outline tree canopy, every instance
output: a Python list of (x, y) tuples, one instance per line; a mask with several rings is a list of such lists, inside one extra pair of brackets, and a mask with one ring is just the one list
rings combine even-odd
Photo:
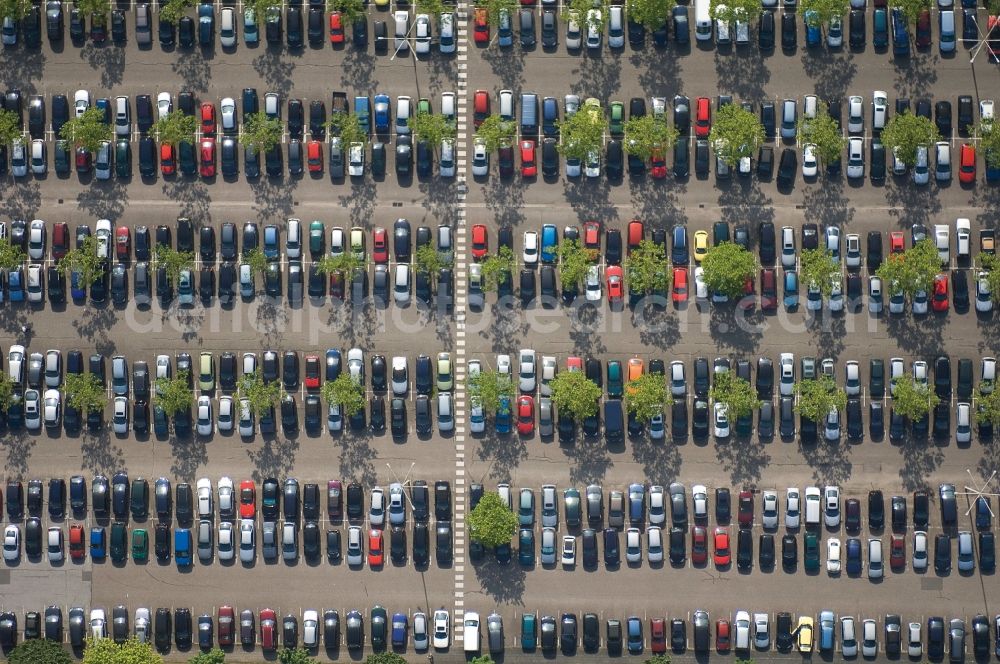
[(486, 547), (494, 548), (499, 545), (509, 543), (518, 525), (518, 518), (497, 492), (486, 492), (481, 498), (475, 508), (470, 512), (467, 520), (469, 528), (470, 538), (480, 543)]
[(0, 111), (0, 144), (6, 146), (16, 141), (23, 140), (23, 129), (22, 124), (16, 113), (10, 110), (4, 109)]
[(193, 393), (189, 383), (190, 379), (188, 370), (181, 370), (173, 378), (157, 378), (155, 386), (155, 392), (153, 398), (153, 404), (162, 408), (167, 415), (171, 416), (189, 409), (193, 399)]
[(760, 407), (761, 402), (754, 387), (747, 381), (739, 377), (731, 370), (713, 375), (710, 393), (711, 401), (726, 404), (730, 417), (742, 417), (751, 415), (753, 411)]
[(742, 158), (754, 156), (765, 139), (764, 129), (758, 116), (739, 105), (730, 103), (717, 110), (709, 136), (709, 140), (718, 156), (731, 167), (736, 167)]
[(603, 390), (595, 383), (586, 377), (584, 373), (579, 371), (559, 371), (549, 384), (552, 391), (552, 400), (559, 412), (571, 415), (575, 418), (581, 420), (596, 414), (598, 409), (598, 401), (603, 395)]
[(321, 386), (321, 395), (329, 405), (339, 405), (345, 417), (351, 417), (358, 412), (364, 409), (365, 405), (364, 390), (346, 371), (342, 371), (334, 381), (328, 381)]
[(912, 420), (920, 419), (924, 416), (940, 402), (940, 398), (934, 392), (929, 385), (916, 381), (911, 374), (905, 373), (897, 379), (892, 396), (892, 407), (895, 413)]
[(665, 118), (648, 114), (642, 116), (629, 118), (624, 124), (624, 149), (628, 154), (636, 156), (645, 161), (651, 158), (654, 152), (665, 153), (672, 148), (678, 135), (677, 129), (668, 124)]
[(565, 285), (572, 284), (579, 285), (585, 278), (589, 269), (597, 257), (596, 250), (584, 247), (579, 239), (565, 240), (558, 246), (559, 258), (559, 270), (560, 282)]
[(72, 664), (73, 659), (61, 644), (47, 639), (29, 639), (20, 642), (7, 655), (7, 664)]
[(247, 399), (251, 412), (258, 415), (268, 411), (276, 405), (281, 395), (281, 386), (277, 381), (265, 382), (261, 370), (257, 369), (253, 374), (243, 374), (238, 381), (238, 395), (240, 399)]
[(79, 116), (70, 118), (63, 126), (60, 131), (60, 138), (65, 139), (75, 146), (85, 148), (91, 152), (96, 152), (104, 141), (111, 141), (113, 137), (112, 127), (105, 120), (104, 111), (92, 106)]
[(666, 387), (665, 377), (658, 374), (646, 372), (635, 379), (628, 381), (625, 386), (624, 400), (628, 411), (634, 414), (637, 420), (646, 424), (654, 417), (662, 413), (664, 407), (672, 405), (673, 399)]
[(106, 261), (97, 256), (97, 239), (93, 236), (86, 236), (83, 242), (71, 249), (58, 261), (57, 266), (63, 273), (77, 271), (80, 275), (80, 279), (83, 285), (91, 285), (104, 275)]
[(557, 147), (560, 153), (566, 157), (586, 160), (591, 153), (600, 152), (604, 144), (604, 137), (607, 132), (608, 126), (607, 118), (598, 104), (591, 103), (596, 100), (587, 99), (580, 111), (557, 121), (560, 134), (560, 142)]
[(675, 0), (627, 0), (627, 14), (631, 20), (644, 26), (650, 30), (655, 30), (666, 23), (669, 19), (676, 3)]
[[(798, 122), (798, 134), (801, 144), (814, 144), (819, 157), (824, 163), (828, 164), (839, 160), (847, 144), (847, 140), (843, 135), (840, 128), (835, 120), (829, 116), (827, 109), (818, 109), (815, 118), (808, 118), (804, 115), (800, 116)], [(828, 104), (824, 103), (823, 106), (828, 108)]]
[(493, 114), (484, 119), (476, 131), (476, 137), (480, 138), (484, 141), (488, 152), (496, 152), (499, 148), (512, 146), (516, 137), (517, 127), (515, 122), (501, 119), (499, 115)]
[(74, 374), (66, 373), (65, 378), (65, 385), (64, 389), (67, 403), (80, 412), (87, 413), (93, 410), (103, 411), (108, 402), (108, 396), (104, 386), (96, 375), (91, 373), (81, 374)]
[(472, 374), (467, 377), (467, 390), (470, 397), (478, 400), (482, 406), (485, 414), (497, 412), (500, 408), (501, 398), (506, 397), (509, 401), (514, 395), (514, 385), (510, 375), (493, 369), (485, 369), (476, 374)]
[(882, 279), (884, 289), (889, 293), (901, 291), (911, 298), (917, 290), (931, 291), (934, 279), (941, 270), (941, 264), (933, 240), (926, 238), (902, 253), (890, 254), (875, 273)]
[(835, 279), (839, 279), (842, 275), (840, 264), (824, 247), (815, 249), (806, 249), (801, 252), (800, 259), (800, 274), (802, 282), (807, 285), (815, 284), (826, 297), (832, 293), (832, 285)]
[(162, 657), (155, 652), (151, 643), (141, 643), (132, 637), (120, 645), (110, 638), (88, 639), (83, 655), (83, 664), (162, 664)]
[(488, 292), (497, 290), (499, 284), (505, 280), (511, 278), (515, 262), (513, 253), (509, 247), (505, 246), (500, 246), (496, 254), (489, 254), (482, 261), (482, 267), (483, 289)]
[(174, 110), (158, 120), (153, 126), (150, 133), (161, 143), (176, 144), (184, 140), (192, 140), (198, 125), (198, 118), (178, 110)]
[(912, 165), (916, 162), (916, 154), (918, 146), (925, 146), (929, 149), (939, 138), (939, 133), (936, 125), (931, 119), (913, 114), (907, 110), (900, 114), (892, 115), (881, 132), (881, 139), (887, 150), (896, 153), (903, 164)]
[(708, 290), (723, 293), (730, 297), (737, 297), (743, 294), (746, 280), (754, 275), (756, 268), (756, 261), (753, 255), (740, 245), (727, 241), (709, 248), (701, 264), (704, 270), (703, 277)]
[(365, 15), (365, 4), (364, 0), (327, 0), (327, 9), (331, 12), (337, 11), (341, 13), (342, 19), (347, 25), (351, 25), (356, 21), (364, 19)]
[(644, 238), (638, 246), (629, 253), (625, 260), (626, 275), (629, 291), (633, 293), (648, 293), (656, 291), (665, 291), (670, 288), (672, 276), (668, 260), (663, 245)]
[(815, 422), (822, 421), (832, 409), (842, 410), (846, 407), (847, 399), (846, 392), (837, 386), (832, 378), (824, 374), (815, 379), (809, 379), (799, 382), (796, 386), (798, 398), (795, 408), (801, 415)]
[(266, 152), (280, 143), (284, 129), (282, 122), (276, 118), (269, 118), (263, 111), (244, 116), (243, 129), (241, 139), (244, 145), (248, 146), (260, 152)]

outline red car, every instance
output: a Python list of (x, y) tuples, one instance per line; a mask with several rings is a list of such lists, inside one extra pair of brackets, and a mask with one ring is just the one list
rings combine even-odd
[(654, 654), (661, 654), (666, 652), (666, 631), (665, 620), (662, 618), (654, 618), (650, 620), (650, 635), (651, 649)]
[(69, 549), (72, 560), (84, 560), (86, 551), (86, 545), (83, 526), (78, 524), (73, 524), (69, 530)]
[(162, 143), (160, 146), (160, 151), (161, 173), (164, 175), (173, 175), (176, 171), (176, 164), (174, 156), (174, 149), (172, 144), (168, 143)]
[(337, 270), (330, 273), (330, 289), (331, 297), (335, 297), (344, 300), (344, 272)]
[(474, 15), (474, 40), (476, 44), (488, 44), (490, 40), (490, 32), (488, 18), (488, 10), (485, 8), (476, 8)]
[(739, 493), (738, 502), (738, 523), (741, 528), (747, 528), (752, 527), (754, 518), (754, 508), (752, 492), (748, 490), (744, 490)]
[(675, 304), (679, 304), (687, 301), (688, 293), (688, 274), (686, 269), (678, 267), (673, 268), (673, 284), (672, 299)]
[(261, 647), (265, 650), (275, 650), (277, 647), (277, 634), (276, 615), (274, 610), (270, 609), (263, 609), (260, 614), (261, 638)]
[(305, 386), (309, 389), (318, 389), (320, 386), (320, 360), (318, 355), (307, 355), (305, 358)]
[(201, 117), (201, 128), (203, 134), (214, 134), (216, 130), (216, 116), (214, 104), (211, 102), (203, 102), (200, 107)]
[(662, 179), (666, 178), (667, 174), (666, 160), (664, 155), (664, 151), (660, 148), (653, 148), (651, 155), (651, 174), (654, 179)]
[(234, 642), (234, 636), (235, 614), (234, 609), (229, 605), (219, 607), (218, 616), (218, 641), (220, 646), (232, 646)]
[(240, 502), (239, 511), (241, 519), (254, 519), (256, 511), (255, 496), (255, 483), (251, 480), (243, 480), (240, 484), (239, 494), (240, 498)]
[(947, 312), (949, 307), (948, 278), (946, 274), (938, 274), (934, 279), (932, 303), (932, 307), (935, 312)]
[(707, 532), (705, 526), (692, 526), (692, 562), (697, 565), (702, 565), (706, 563), (707, 559)]
[(374, 230), (373, 237), (373, 259), (376, 264), (388, 264), (388, 258), (387, 233), (384, 227), (378, 227)]
[(80, 146), (76, 148), (75, 156), (75, 160), (77, 171), (80, 173), (89, 173), (92, 167), (92, 154), (85, 146)]
[(374, 568), (382, 566), (384, 561), (383, 540), (382, 531), (377, 529), (371, 529), (369, 535), (369, 554), (368, 558), (369, 566)]
[(215, 147), (215, 138), (203, 138), (200, 143), (200, 175), (207, 178), (215, 176), (216, 172)]
[(52, 258), (58, 260), (65, 256), (69, 249), (70, 237), (68, 225), (65, 221), (61, 221), (54, 224), (51, 245)]
[(629, 222), (627, 229), (627, 235), (628, 243), (627, 247), (628, 253), (639, 247), (641, 242), (644, 238), (644, 223), (637, 219)]
[(708, 138), (711, 126), (711, 119), (710, 100), (706, 97), (699, 97), (696, 101), (696, 117), (695, 122), (696, 136), (699, 138)]
[(717, 567), (728, 567), (731, 563), (730, 540), (728, 530), (724, 527), (717, 527), (714, 532), (714, 562)]
[(609, 303), (622, 303), (624, 286), (623, 281), (623, 272), (621, 266), (610, 266), (605, 270)]
[(901, 535), (892, 535), (890, 546), (890, 566), (893, 571), (901, 571), (905, 568), (906, 560), (906, 556), (905, 537)]
[(477, 90), (474, 94), (474, 129), (478, 129), (484, 120), (490, 116), (490, 98), (489, 93), (485, 90)]
[(744, 287), (744, 294), (738, 304), (741, 310), (746, 311), (752, 310), (756, 304), (756, 300), (754, 286), (754, 281), (752, 275), (745, 280)]
[(601, 226), (599, 221), (588, 221), (584, 223), (584, 245), (586, 248), (599, 250), (601, 245)]
[(330, 13), (329, 21), (330, 43), (337, 44), (343, 43), (345, 38), (342, 17), (341, 13), (338, 11), (334, 11)]
[(904, 233), (900, 231), (890, 232), (890, 248), (889, 253), (892, 254), (903, 253), (905, 250), (905, 242)]
[(1000, 17), (993, 15), (989, 15), (988, 18), (987, 41), (987, 47), (994, 58), (1000, 60), (1000, 30), (996, 30), (998, 34), (994, 34), (994, 28), (998, 25), (1000, 25)]
[(532, 178), (537, 176), (537, 167), (535, 157), (535, 142), (532, 140), (521, 140), (520, 145), (521, 171), (524, 178)]
[(716, 646), (717, 652), (722, 653), (727, 652), (731, 649), (730, 632), (730, 625), (729, 620), (721, 619), (716, 621)]
[(761, 295), (761, 306), (763, 311), (768, 312), (776, 311), (777, 307), (777, 295), (776, 274), (774, 268), (765, 268), (760, 271)]
[(127, 226), (120, 226), (116, 229), (115, 240), (116, 255), (119, 261), (128, 261), (130, 257), (130, 247), (131, 243), (130, 230)]
[(534, 427), (534, 404), (532, 396), (522, 395), (517, 399), (517, 425), (518, 433), (525, 436), (532, 435)]
[(323, 169), (323, 164), (322, 145), (321, 141), (315, 140), (310, 140), (307, 145), (307, 161), (309, 172), (314, 173), (322, 173)]
[(571, 356), (567, 358), (567, 371), (583, 371), (582, 357), (575, 356)]
[(961, 183), (966, 184), (974, 184), (976, 177), (976, 154), (974, 146), (967, 144), (963, 144), (961, 148), (959, 167), (959, 178)]
[(922, 9), (919, 14), (916, 22), (915, 39), (915, 43), (918, 48), (922, 48), (930, 46), (931, 40), (931, 17), (928, 9)]
[(472, 247), (471, 253), (474, 260), (479, 260), (485, 257), (488, 251), (488, 234), (486, 226), (482, 224), (475, 224), (472, 229), (471, 237)]

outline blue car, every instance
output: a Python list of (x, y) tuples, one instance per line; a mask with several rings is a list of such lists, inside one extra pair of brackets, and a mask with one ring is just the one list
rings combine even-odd
[(267, 260), (277, 260), (280, 256), (278, 233), (278, 227), (272, 223), (264, 227), (263, 240), (263, 254)]
[(627, 643), (628, 651), (633, 654), (637, 654), (642, 652), (644, 644), (642, 629), (642, 622), (640, 618), (634, 616), (627, 618)]
[(784, 274), (783, 302), (786, 309), (793, 310), (799, 306), (798, 281), (797, 271), (792, 270), (786, 270)]
[(354, 100), (354, 112), (358, 119), (361, 127), (366, 133), (371, 134), (370, 102), (368, 96), (356, 96)]
[(499, 47), (507, 47), (513, 45), (513, 39), (512, 18), (509, 10), (502, 8), (499, 13), (497, 37)]
[(394, 613), (392, 617), (392, 628), (391, 632), (392, 646), (395, 648), (405, 648), (407, 639), (407, 632), (408, 620), (406, 614), (400, 613)]
[(987, 156), (985, 172), (985, 178), (987, 182), (995, 182), (1000, 181), (1000, 167), (991, 166), (989, 158), (991, 156), (987, 150)]
[(175, 556), (177, 565), (183, 567), (190, 566), (192, 561), (191, 553), (192, 549), (191, 544), (191, 533), (190, 529), (180, 528), (175, 531)]
[(904, 57), (910, 55), (910, 40), (906, 20), (899, 8), (892, 9), (892, 22), (893, 52), (894, 56)]
[(214, 12), (213, 5), (208, 3), (203, 3), (198, 6), (199, 26), (199, 46), (212, 46), (214, 43)]
[(524, 651), (533, 651), (537, 646), (537, 626), (536, 615), (532, 613), (523, 613), (521, 619), (521, 646)]
[(390, 99), (388, 95), (384, 94), (379, 94), (374, 97), (374, 113), (375, 131), (378, 133), (387, 133), (390, 128)]
[(495, 428), (497, 433), (504, 434), (510, 433), (511, 429), (511, 406), (509, 397), (504, 396), (500, 398), (495, 420)]
[(849, 538), (846, 542), (846, 566), (848, 575), (860, 575), (862, 570), (861, 547), (861, 543), (859, 539), (855, 538)]
[(804, 19), (806, 30), (806, 43), (808, 47), (817, 47), (820, 45), (822, 38), (820, 27), (816, 17), (816, 13), (812, 10), (807, 10), (804, 15)]
[(558, 233), (555, 225), (551, 224), (545, 224), (542, 229), (541, 244), (541, 259), (543, 263), (551, 264), (555, 263), (558, 250)]
[(980, 496), (976, 498), (975, 509), (975, 522), (977, 530), (986, 530), (990, 528), (992, 516), (988, 497)]
[(519, 530), (518, 547), (518, 560), (521, 565), (525, 567), (532, 567), (535, 561), (534, 546), (534, 534), (532, 529), (528, 528), (523, 528)]
[(104, 560), (106, 556), (106, 546), (105, 529), (102, 527), (92, 527), (90, 537), (91, 555), (94, 560)]
[(24, 271), (22, 267), (18, 267), (10, 270), (8, 279), (9, 299), (12, 302), (22, 302), (25, 300), (24, 279)]
[(835, 619), (832, 611), (823, 611), (820, 613), (819, 628), (819, 651), (829, 651), (833, 649), (834, 643)]

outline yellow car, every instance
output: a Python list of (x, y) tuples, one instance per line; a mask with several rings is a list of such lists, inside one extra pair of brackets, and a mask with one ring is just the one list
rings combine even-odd
[(375, 6), (378, 7), (385, 7), (389, 6), (389, 0), (375, 0)]
[(708, 234), (707, 231), (701, 230), (694, 233), (694, 258), (697, 263), (700, 263), (707, 253), (709, 246)]
[(800, 652), (807, 653), (812, 651), (813, 645), (813, 630), (814, 622), (811, 616), (800, 616), (796, 629), (798, 649)]

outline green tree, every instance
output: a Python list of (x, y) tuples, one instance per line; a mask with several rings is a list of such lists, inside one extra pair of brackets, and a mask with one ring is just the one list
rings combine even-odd
[(258, 248), (254, 248), (245, 254), (242, 259), (242, 263), (249, 265), (252, 273), (259, 274), (264, 274), (266, 271), (268, 262), (262, 251)]
[(364, 19), (366, 15), (365, 10), (365, 4), (364, 0), (327, 0), (327, 8), (329, 12), (339, 11), (345, 24), (350, 25), (357, 21)]
[(497, 492), (486, 492), (473, 510), (469, 514), (467, 521), (469, 528), (470, 538), (480, 543), (485, 547), (494, 548), (499, 545), (509, 543), (518, 525), (518, 518)]
[(387, 652), (373, 653), (368, 655), (365, 661), (365, 664), (407, 664), (407, 660), (399, 654), (394, 652), (386, 651)]
[(476, 131), (476, 136), (485, 140), (487, 152), (494, 152), (503, 147), (508, 147), (512, 146), (516, 137), (516, 133), (517, 127), (515, 122), (502, 120), (498, 114), (493, 114), (484, 119)]
[[(966, 128), (979, 141), (979, 149), (983, 154), (987, 166), (993, 168), (1000, 167), (1000, 123), (994, 122), (981, 123), (972, 129), (972, 127)], [(0, 129), (0, 136), (6, 135)], [(0, 127), (4, 124), (0, 121)]]
[(168, 415), (172, 416), (178, 413), (189, 409), (193, 399), (193, 393), (189, 383), (189, 373), (186, 369), (171, 378), (158, 378), (155, 385), (154, 404), (161, 407)]
[(105, 122), (104, 111), (92, 106), (85, 111), (81, 116), (72, 118), (65, 123), (60, 131), (60, 137), (76, 146), (81, 146), (92, 152), (96, 152), (103, 141), (109, 141), (113, 139), (113, 132), (111, 126)]
[(225, 652), (219, 648), (215, 647), (208, 651), (199, 653), (195, 655), (190, 659), (188, 664), (224, 664), (225, 660)]
[(835, 279), (839, 279), (842, 275), (840, 264), (824, 247), (815, 249), (806, 249), (801, 252), (800, 273), (802, 283), (809, 285), (815, 284), (825, 296), (829, 296), (832, 291), (832, 284)]
[(644, 664), (671, 664), (671, 656), (664, 654), (656, 654), (646, 659)]
[(557, 146), (558, 151), (566, 157), (586, 160), (589, 154), (601, 151), (608, 126), (607, 118), (596, 100), (588, 99), (580, 111), (557, 122), (560, 134), (560, 142)]
[(30, 639), (21, 642), (9, 652), (7, 658), (8, 664), (72, 664), (73, 659), (61, 644), (47, 639)]
[(321, 386), (321, 394), (330, 406), (339, 405), (343, 414), (347, 417), (351, 417), (365, 408), (364, 390), (362, 386), (351, 377), (348, 372), (342, 371), (334, 381), (328, 381)]
[(802, 0), (798, 8), (798, 12), (814, 27), (821, 27), (829, 24), (831, 20), (837, 17), (841, 17), (851, 10), (849, 0)]
[(581, 372), (577, 371), (560, 371), (550, 382), (553, 402), (561, 413), (572, 415), (576, 419), (584, 419), (595, 414), (598, 409), (598, 401), (603, 394), (603, 390)]
[(647, 372), (626, 383), (624, 398), (627, 409), (641, 422), (647, 423), (655, 416), (662, 413), (665, 406), (673, 405), (672, 395), (667, 391), (665, 379), (662, 375)]
[[(455, 129), (449, 125), (444, 115), (423, 112), (419, 112), (410, 116), (407, 123), (413, 134), (420, 139), (427, 141), (435, 150), (444, 139), (454, 139), (456, 134)], [(442, 0), (433, 0), (438, 3)], [(438, 14), (430, 14), (433, 16)]]
[(23, 140), (23, 129), (22, 124), (17, 115), (12, 110), (0, 110), (0, 145), (6, 146), (16, 141)]
[(979, 396), (977, 400), (978, 409), (975, 415), (977, 421), (987, 421), (996, 426), (1000, 426), (1000, 390), (994, 390), (988, 394)]
[(476, 7), (485, 8), (487, 11), (489, 25), (498, 25), (501, 13), (505, 11), (513, 18), (518, 7), (518, 0), (476, 0)]
[(675, 0), (627, 0), (627, 14), (631, 20), (644, 26), (650, 30), (655, 30), (666, 23), (669, 19), (676, 3)]
[(995, 303), (1000, 303), (1000, 260), (995, 256), (981, 252), (978, 256), (979, 267), (982, 269), (990, 288), (991, 298)]
[(441, 254), (436, 250), (432, 244), (428, 243), (418, 247), (414, 255), (414, 260), (415, 264), (414, 269), (428, 275), (436, 275), (440, 269), (451, 264), (450, 260), (444, 260)]
[(31, 0), (0, 0), (0, 16), (6, 17), (9, 16), (17, 20), (21, 20), (27, 16), (32, 5)]
[(87, 639), (82, 661), (83, 664), (162, 664), (162, 657), (154, 651), (151, 642), (141, 643), (133, 637), (120, 645), (110, 638)]
[(891, 254), (880, 266), (876, 273), (887, 287), (886, 291), (891, 293), (899, 290), (911, 298), (917, 290), (932, 291), (934, 277), (941, 271), (941, 265), (934, 242), (927, 238), (900, 254)]
[(243, 144), (261, 152), (266, 152), (281, 142), (283, 131), (283, 124), (278, 118), (269, 118), (264, 112), (257, 112), (244, 117), (242, 140)]
[(171, 280), (176, 283), (179, 278), (180, 272), (185, 269), (193, 269), (194, 265), (194, 256), (193, 252), (181, 252), (176, 250), (171, 247), (161, 245), (156, 247), (154, 255), (156, 265), (165, 267), (167, 273)]
[(194, 4), (194, 0), (167, 0), (165, 3), (161, 4), (158, 18), (174, 25), (178, 24), (180, 20)]
[(304, 648), (286, 648), (279, 651), (278, 661), (282, 664), (315, 664), (316, 660), (310, 656), (309, 651)]
[[(655, 151), (665, 154), (669, 147), (673, 145), (676, 140), (678, 133), (676, 129), (668, 124), (664, 117), (656, 117), (650, 114), (637, 117), (632, 117), (624, 123), (624, 148), (627, 153), (638, 157), (645, 161), (649, 159)], [(665, 2), (669, 0), (639, 0), (643, 2)]]
[(928, 385), (916, 382), (911, 374), (905, 373), (897, 379), (895, 389), (892, 395), (892, 407), (895, 413), (912, 420), (920, 419), (941, 401), (934, 391)]
[[(609, 9), (609, 2), (606, 0), (570, 0), (564, 5), (563, 18), (568, 21), (571, 17), (576, 16), (580, 17), (584, 21), (580, 25), (581, 29), (590, 28), (602, 34), (607, 20)], [(593, 9), (600, 10), (593, 14), (588, 13)]]
[(907, 110), (900, 114), (892, 115), (881, 132), (881, 139), (888, 151), (897, 153), (900, 160), (907, 165), (914, 165), (918, 146), (932, 146), (939, 138), (939, 133), (937, 127), (932, 120), (922, 116), (915, 115)]
[(167, 143), (175, 145), (185, 140), (191, 141), (198, 126), (198, 119), (181, 111), (173, 111), (157, 121), (151, 129), (152, 135), (161, 143)]
[(795, 406), (796, 411), (807, 418), (815, 422), (823, 421), (831, 409), (843, 410), (846, 406), (847, 400), (846, 392), (838, 387), (832, 378), (824, 374), (815, 379), (809, 379), (803, 380), (796, 385), (798, 400)]
[(739, 377), (733, 371), (727, 371), (720, 373), (716, 373), (713, 377), (710, 389), (710, 397), (713, 402), (719, 402), (727, 405), (729, 416), (734, 417), (748, 416), (762, 404), (754, 387), (747, 381)]
[(14, 384), (9, 375), (5, 373), (0, 376), (0, 410), (5, 412), (11, 403), (14, 392)]
[(585, 278), (589, 269), (597, 258), (596, 250), (584, 247), (578, 238), (565, 241), (559, 245), (558, 250), (560, 260), (559, 265), (560, 282), (567, 285), (572, 284), (579, 285)]
[(718, 156), (731, 167), (737, 167), (741, 158), (754, 156), (765, 139), (764, 127), (756, 114), (736, 104), (728, 104), (716, 111), (709, 139)]
[(497, 254), (490, 254), (484, 257), (482, 264), (483, 290), (488, 292), (497, 290), (499, 283), (511, 277), (515, 262), (512, 250), (506, 246), (501, 246), (498, 250)]
[(931, 0), (892, 0), (888, 3), (891, 9), (899, 8), (902, 12), (906, 21), (911, 24), (916, 21), (922, 11), (931, 9)]
[(701, 264), (704, 271), (703, 276), (709, 291), (716, 291), (725, 294), (730, 297), (738, 297), (742, 295), (745, 285), (746, 279), (752, 276), (756, 269), (756, 262), (753, 255), (741, 246), (727, 241), (709, 248)]
[(93, 410), (102, 412), (108, 402), (108, 397), (104, 386), (96, 375), (90, 373), (82, 374), (71, 374), (67, 373), (65, 377), (65, 401), (81, 413), (87, 413)]
[[(798, 124), (798, 134), (801, 144), (815, 144), (818, 156), (825, 163), (829, 164), (840, 159), (847, 142), (835, 120), (829, 116), (826, 110), (819, 109), (815, 118), (799, 117)], [(830, 0), (816, 0), (825, 2)]]
[(76, 0), (76, 5), (84, 15), (104, 15), (111, 11), (111, 4), (110, 0)]
[(331, 136), (339, 136), (346, 147), (352, 143), (359, 142), (364, 143), (368, 140), (368, 135), (366, 131), (362, 126), (359, 117), (353, 113), (332, 113), (328, 121)]
[(509, 400), (513, 399), (514, 393), (514, 385), (510, 375), (493, 369), (487, 369), (468, 376), (466, 381), (467, 391), (471, 398), (477, 399), (484, 410), (484, 414), (499, 412), (501, 400), (505, 396)]
[(348, 283), (352, 278), (355, 271), (363, 268), (365, 264), (363, 260), (358, 259), (351, 251), (347, 251), (335, 256), (325, 256), (314, 263), (318, 272), (327, 275), (339, 271), (345, 274), (345, 279)]
[(656, 291), (664, 291), (670, 288), (671, 282), (671, 273), (664, 246), (647, 239), (643, 239), (638, 246), (629, 253), (625, 261), (626, 276), (630, 292), (645, 293)]
[(97, 281), (104, 273), (105, 260), (97, 257), (97, 239), (92, 236), (87, 236), (80, 245), (68, 251), (57, 263), (59, 269), (65, 273), (75, 271), (79, 272), (83, 285), (90, 285)]
[(760, 4), (749, 0), (711, 0), (710, 5), (710, 13), (714, 17), (730, 23), (740, 20), (746, 20), (742, 17), (758, 16), (760, 10)]
[(265, 18), (271, 8), (280, 9), (280, 0), (244, 0), (244, 8), (252, 10), (258, 27), (263, 30)]
[(26, 258), (26, 254), (20, 247), (12, 244), (9, 239), (5, 238), (0, 239), (0, 269), (6, 270), (10, 270), (23, 265)]
[(484, 654), (472, 658), (469, 664), (495, 664), (493, 658), (488, 654)]
[(257, 369), (253, 374), (243, 374), (238, 383), (238, 394), (240, 399), (247, 399), (252, 412), (258, 415), (267, 411), (272, 407), (276, 405), (281, 395), (281, 387), (277, 381), (265, 382), (261, 370)]

